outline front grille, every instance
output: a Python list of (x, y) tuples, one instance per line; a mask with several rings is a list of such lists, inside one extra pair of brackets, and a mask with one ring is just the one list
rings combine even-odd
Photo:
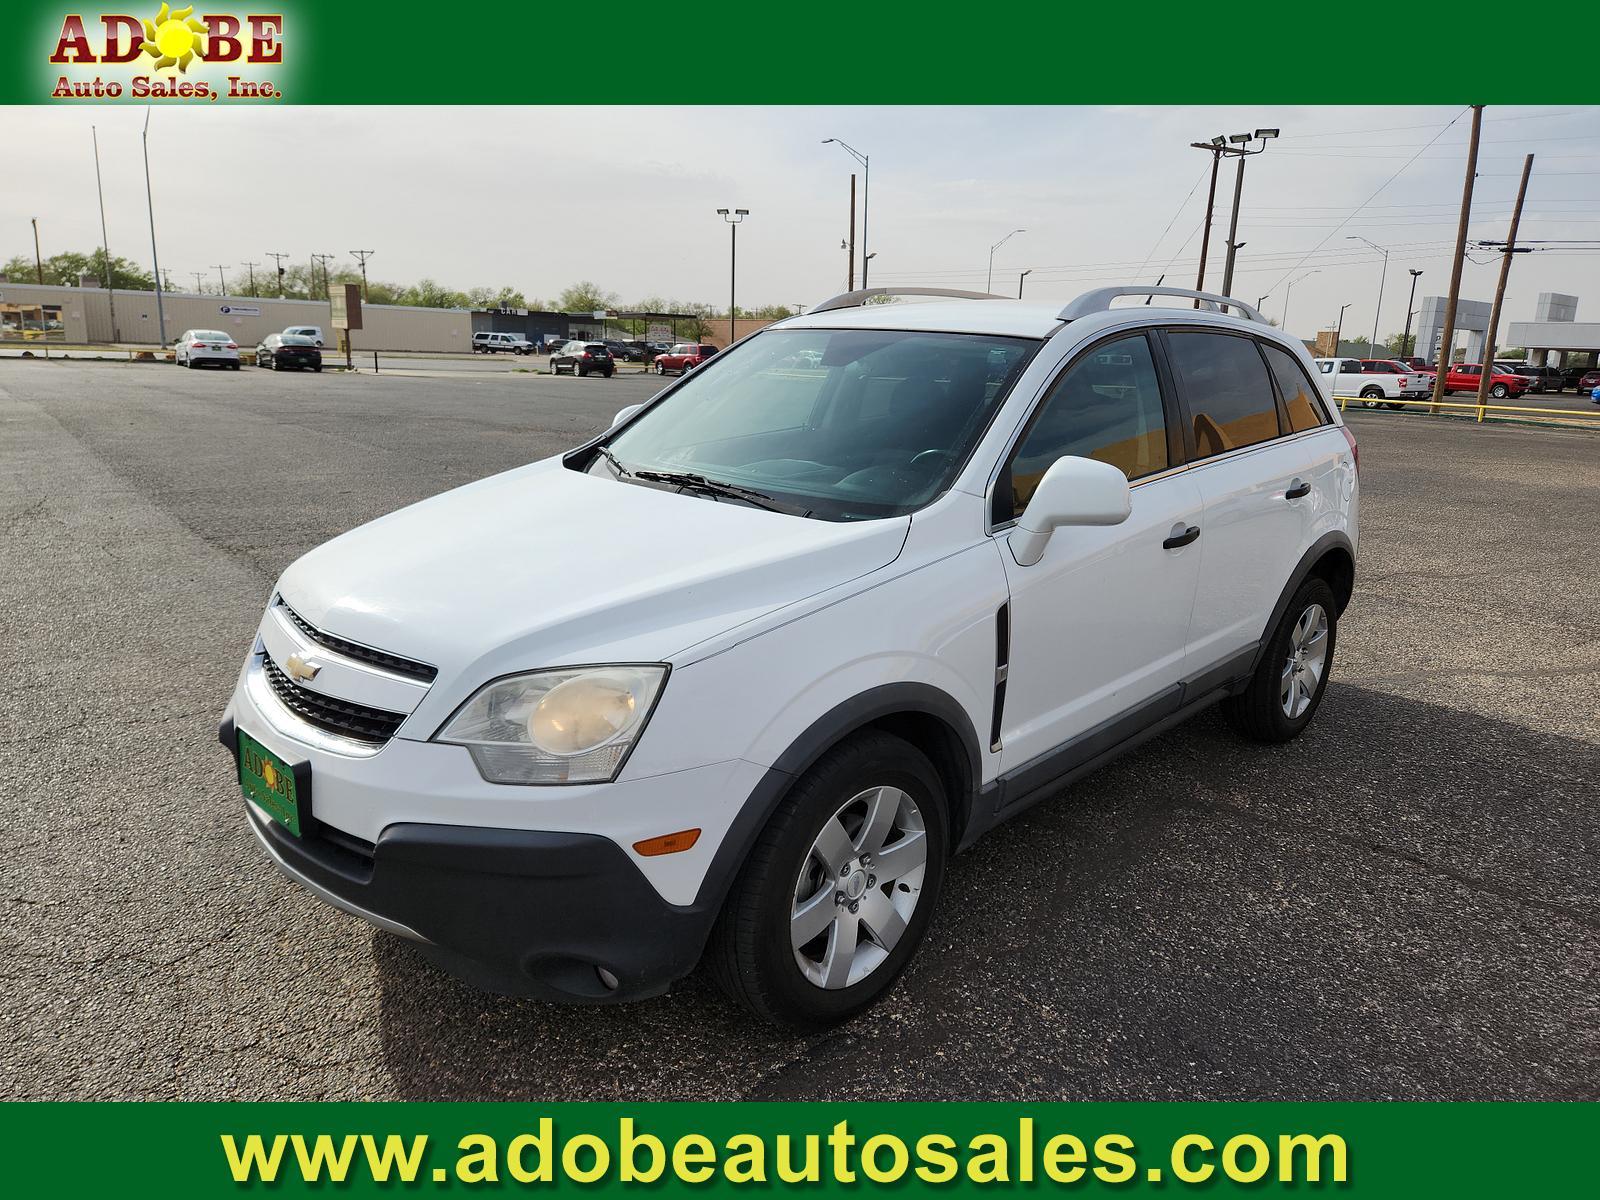
[(276, 604), (288, 619), (309, 639), (324, 648), (345, 656), (418, 681), (430, 683), (436, 678), (437, 669), (429, 665), (368, 647), (332, 635), (310, 624), (280, 598)]
[(383, 745), (392, 737), (406, 716), (331, 697), (304, 687), (290, 679), (267, 654), (263, 659), (263, 667), (268, 684), (276, 697), (284, 706), (311, 725), (328, 732), (373, 745)]

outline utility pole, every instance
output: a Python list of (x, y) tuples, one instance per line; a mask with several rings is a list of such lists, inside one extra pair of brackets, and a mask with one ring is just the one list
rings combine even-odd
[[(1219, 135), (1207, 143), (1191, 143), (1192, 147), (1208, 151), (1212, 156), (1209, 188), (1195, 291), (1204, 291), (1204, 286), (1218, 175), (1221, 155), (1226, 146), (1226, 136)], [(1199, 301), (1195, 300), (1194, 307), (1198, 309)]]
[(264, 252), (266, 256), (274, 259), (277, 270), (278, 298), (284, 298), (284, 285), (285, 269), (282, 264), (285, 259), (290, 257), (287, 253), (269, 252)]
[(1026, 278), (1034, 271), (1030, 268), (1021, 272), (1019, 279), (1018, 291), (1017, 295), (1019, 300), (1023, 297), (1023, 289)]
[(253, 267), (260, 264), (252, 261), (241, 264), (246, 266), (249, 272), (249, 283), (250, 295), (253, 297), (258, 295), (253, 272)]
[(729, 210), (724, 208), (716, 210), (729, 225), (731, 238), (730, 257), (730, 289), (729, 332), (728, 345), (736, 341), (735, 334), (736, 306), (735, 302), (736, 288), (736, 233), (738, 224), (749, 214), (749, 210), (739, 209)]
[(362, 276), (362, 294), (363, 302), (368, 301), (368, 282), (366, 265), (368, 257), (375, 255), (375, 250), (353, 250), (348, 253), (358, 258)]
[(36, 281), (39, 285), (43, 284), (42, 260), (38, 230), (37, 218), (31, 218), (36, 250)]
[(114, 274), (110, 255), (98, 148), (97, 129), (92, 124), (91, 129), (93, 141), (96, 173), (97, 189), (102, 227), (102, 241), (107, 289), (113, 342), (120, 341), (120, 334), (116, 317), (115, 304)]
[(1453, 354), (1455, 326), (1476, 171), (1482, 118), (1483, 105), (1474, 105), (1457, 235), (1452, 263), (1452, 272), (1444, 316), (1434, 392), (1429, 412), (1437, 413), (1443, 401)]
[(850, 199), (849, 234), (847, 252), (847, 291), (854, 291), (855, 268), (856, 206), (856, 173), (850, 173)]
[(1513, 255), (1517, 253), (1516, 240), (1524, 201), (1535, 155), (1530, 153), (1526, 155), (1518, 192), (1510, 222), (1507, 241), (1502, 252), (1502, 262), (1488, 326), (1478, 389), (1478, 422), (1483, 421), (1492, 376), (1498, 326)]
[[(151, 109), (147, 109), (142, 136), (147, 192), (147, 204), (151, 234), (152, 256), (158, 314), (159, 336), (163, 347), (168, 343), (165, 334), (163, 292), (163, 277), (157, 253), (155, 229), (153, 215), (153, 201), (148, 154), (148, 132)], [(170, 281), (166, 287), (170, 291)]]
[(197, 294), (203, 293), (203, 287), (202, 282), (203, 276), (203, 272), (197, 271), (190, 272), (195, 277), (195, 290)]
[(335, 256), (328, 254), (314, 254), (310, 255), (313, 261), (321, 263), (323, 272), (325, 299), (331, 301), (331, 287), (328, 264)]
[(217, 269), (219, 274), (219, 295), (227, 295), (227, 287), (225, 278), (223, 273), (227, 268), (228, 265), (221, 265), (213, 264), (214, 269)]
[(1407, 308), (1407, 314), (1400, 352), (1402, 356), (1410, 356), (1414, 354), (1414, 350), (1410, 344), (1412, 318), (1414, 314), (1414, 300), (1418, 277), (1425, 272), (1418, 269), (1410, 269), (1411, 285)]

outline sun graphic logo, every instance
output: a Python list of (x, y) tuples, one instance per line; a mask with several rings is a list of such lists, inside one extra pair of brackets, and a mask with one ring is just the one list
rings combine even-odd
[(173, 12), (167, 3), (162, 3), (154, 21), (143, 20), (144, 39), (140, 47), (143, 53), (156, 59), (154, 70), (174, 68), (185, 73), (191, 61), (198, 57), (203, 60), (206, 56), (204, 40), (208, 32), (206, 24), (193, 16), (193, 4)]

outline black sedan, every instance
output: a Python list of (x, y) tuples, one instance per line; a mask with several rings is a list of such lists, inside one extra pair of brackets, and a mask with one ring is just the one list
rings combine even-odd
[(256, 367), (276, 369), (310, 369), (320, 372), (322, 368), (321, 352), (312, 338), (294, 334), (272, 334), (265, 338), (256, 349)]

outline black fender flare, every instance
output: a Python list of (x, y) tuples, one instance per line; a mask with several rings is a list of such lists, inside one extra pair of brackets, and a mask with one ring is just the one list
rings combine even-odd
[(704, 876), (693, 907), (714, 914), (721, 906), (766, 824), (794, 783), (832, 747), (851, 734), (886, 717), (910, 712), (937, 718), (955, 733), (963, 752), (966, 795), (949, 796), (955, 818), (971, 812), (982, 777), (982, 762), (977, 734), (964, 707), (945, 691), (926, 683), (907, 681), (873, 687), (835, 706), (813, 722), (780, 754), (747, 798), (728, 829)]
[[(1356, 550), (1348, 535), (1343, 530), (1333, 530), (1318, 538), (1300, 559), (1274, 606), (1261, 636), (1251, 668), (1252, 675), (1259, 665), (1273, 634), (1295, 594), (1310, 575), (1315, 567), (1330, 551), (1342, 550), (1350, 560), (1353, 573)], [(1337, 615), (1341, 615), (1349, 603), (1346, 596)]]

